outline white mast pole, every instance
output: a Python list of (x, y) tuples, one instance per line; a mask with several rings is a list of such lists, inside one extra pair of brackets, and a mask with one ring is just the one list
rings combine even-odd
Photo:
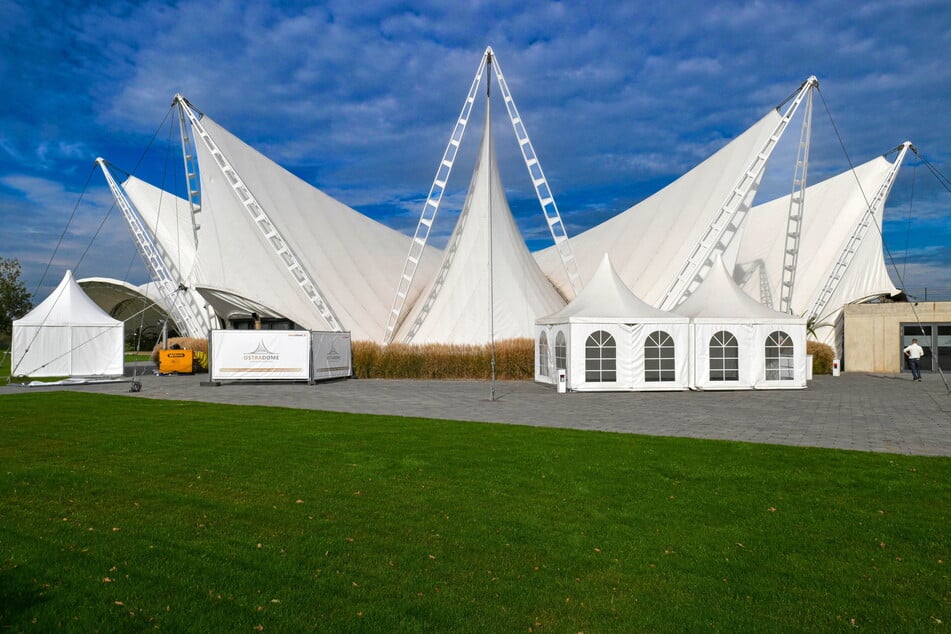
[[(488, 235), (489, 298), (490, 336), (490, 400), (495, 401), (496, 362), (494, 332), (494, 284), (493, 241), (492, 182), (492, 162), (490, 161), (488, 167), (487, 176), (488, 198)], [(491, 90), (491, 81), (487, 81), (486, 100), (486, 124), (488, 128), (486, 132), (489, 158), (493, 155), (493, 142), (491, 126), (490, 96)], [(486, 53), (487, 67), (492, 65), (492, 54), (491, 49)]]

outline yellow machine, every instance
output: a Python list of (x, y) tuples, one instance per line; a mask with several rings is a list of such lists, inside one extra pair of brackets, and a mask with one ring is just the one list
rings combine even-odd
[(159, 350), (159, 365), (158, 369), (160, 374), (191, 374), (194, 372), (193, 367), (194, 355), (192, 350), (177, 349)]

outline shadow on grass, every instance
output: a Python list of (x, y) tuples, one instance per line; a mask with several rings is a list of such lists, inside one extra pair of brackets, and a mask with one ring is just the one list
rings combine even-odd
[(12, 623), (22, 622), (22, 616), (49, 600), (44, 588), (37, 587), (37, 580), (21, 568), (9, 563), (4, 563), (0, 568), (0, 629), (4, 629)]

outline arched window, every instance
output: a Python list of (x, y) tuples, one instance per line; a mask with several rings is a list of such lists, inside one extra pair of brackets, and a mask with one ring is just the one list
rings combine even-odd
[(549, 352), (548, 339), (545, 332), (541, 332), (539, 336), (538, 345), (538, 358), (539, 376), (549, 376)]
[(736, 337), (727, 331), (719, 331), (714, 334), (710, 341), (709, 347), (710, 367), (710, 381), (735, 381), (739, 380), (738, 368), (739, 364), (738, 345)]
[(765, 380), (794, 380), (794, 344), (792, 338), (784, 331), (775, 331), (767, 337), (765, 344)]
[(644, 345), (645, 369), (644, 382), (663, 382), (675, 380), (675, 346), (673, 338), (667, 333), (663, 331), (656, 331), (649, 334)]
[(556, 369), (566, 370), (567, 366), (566, 361), (566, 350), (567, 350), (565, 334), (560, 331), (556, 334), (555, 347), (555, 365)]
[(616, 382), (616, 344), (614, 339), (607, 331), (594, 331), (587, 339), (585, 355), (586, 363), (585, 382)]

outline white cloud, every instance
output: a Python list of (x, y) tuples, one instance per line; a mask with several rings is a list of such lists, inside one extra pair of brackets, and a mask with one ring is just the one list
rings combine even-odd
[[(852, 161), (859, 164), (909, 138), (938, 165), (948, 164), (951, 130), (944, 122), (951, 68), (937, 52), (951, 49), (944, 1), (866, 2), (854, 7), (830, 1), (802, 3), (742, 2), (660, 4), (530, 0), (522, 3), (352, 2), (253, 4), (190, 1), (92, 4), (63, 16), (47, 7), (18, 3), (7, 7), (0, 31), (0, 80), (17, 88), (17, 97), (0, 116), (0, 173), (33, 177), (37, 182), (3, 180), (4, 187), (24, 186), (0, 199), (0, 218), (15, 220), (30, 235), (46, 232), (56, 193), (48, 184), (66, 182), (59, 196), (80, 190), (94, 156), (102, 155), (130, 169), (167, 113), (172, 96), (178, 91), (238, 136), (346, 203), (410, 232), (485, 45), (494, 47), (570, 231), (578, 231), (642, 199), (710, 154), (762, 116), (814, 72)], [(849, 168), (821, 100), (816, 102), (811, 182)], [(494, 102), (496, 134), (504, 181), (514, 201), (534, 197), (499, 101)], [(475, 116), (454, 174), (452, 203), (464, 196), (482, 117)], [(925, 218), (947, 218), (945, 193), (920, 179), (916, 191), (915, 209)], [(788, 178), (775, 175), (775, 192), (788, 193)], [(895, 202), (908, 199), (902, 178), (892, 195)], [(1, 37), (12, 32), (30, 32), (28, 39)], [(112, 201), (103, 196), (101, 214)], [(165, 144), (164, 129), (154, 145)], [(162, 167), (142, 167), (160, 175)]]

